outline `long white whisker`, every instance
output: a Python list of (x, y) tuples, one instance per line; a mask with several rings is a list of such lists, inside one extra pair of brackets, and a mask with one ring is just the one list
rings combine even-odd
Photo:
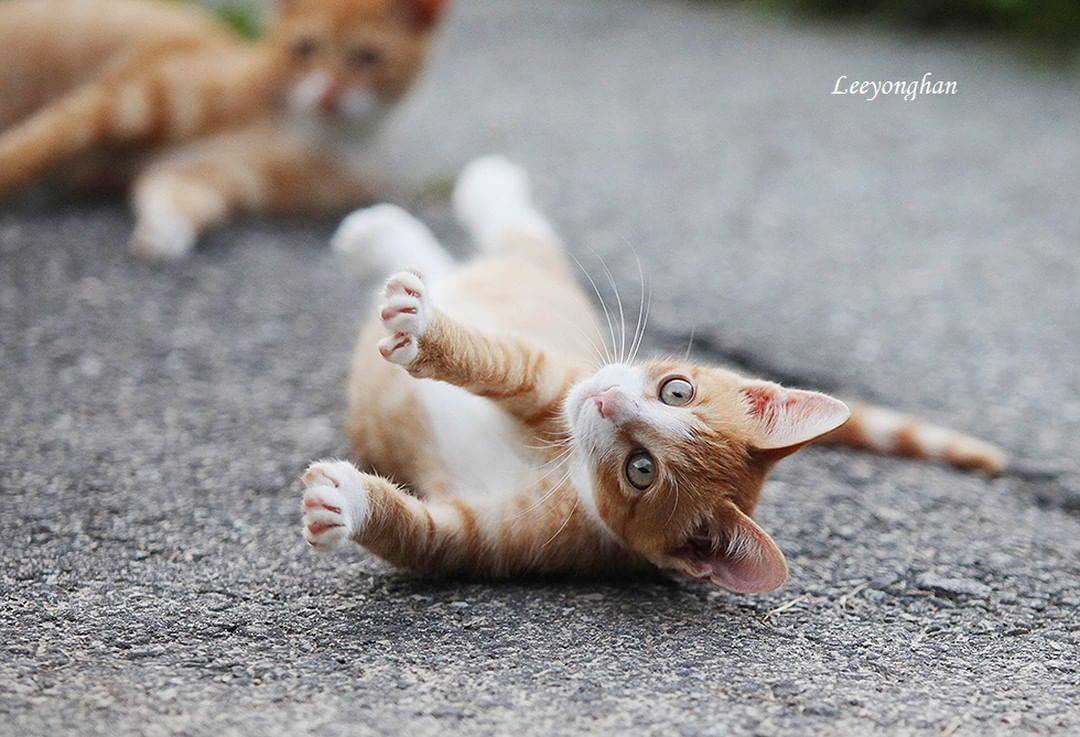
[(548, 450), (556, 448), (564, 448), (569, 445), (569, 440), (551, 441), (543, 441), (539, 444), (534, 445), (530, 444), (522, 443), (521, 446), (526, 448), (540, 450)]
[(597, 366), (603, 365), (605, 360), (604, 355), (600, 350), (595, 341), (589, 337), (587, 333), (578, 326), (574, 326), (579, 333), (587, 342), (598, 362)]
[(552, 537), (547, 540), (541, 547), (541, 548), (545, 547), (557, 537), (563, 530), (566, 527), (576, 510), (580, 499), (576, 499), (566, 519)]
[(680, 490), (677, 479), (673, 477), (672, 479), (672, 483), (675, 493), (674, 501), (671, 512), (665, 524), (670, 523), (678, 507)]
[(686, 351), (683, 360), (688, 361), (690, 357), (696, 330), (696, 323), (694, 323), (691, 328), (690, 335)]
[(603, 257), (594, 249), (589, 246), (589, 250), (600, 260), (608, 281), (612, 288), (617, 301), (619, 313), (620, 332), (621, 336), (618, 354), (618, 359), (621, 363), (626, 357), (626, 326), (623, 305), (617, 284), (611, 271)]
[(572, 434), (567, 430), (541, 430), (535, 430), (535, 434), (539, 436), (554, 439), (562, 438), (568, 440)]
[[(569, 319), (562, 315), (556, 315), (565, 325), (574, 329), (588, 344), (593, 351), (598, 361), (598, 366), (605, 364), (605, 355), (598, 346), (595, 340), (591, 337), (578, 325), (574, 323)], [(603, 336), (599, 333), (595, 333), (603, 344)]]
[(652, 295), (651, 284), (648, 289), (648, 293), (644, 317), (640, 333), (636, 344), (633, 348), (632, 355), (630, 362), (633, 362), (644, 341), (648, 321), (651, 310)]
[(642, 325), (642, 321), (645, 304), (645, 280), (642, 263), (635, 250), (631, 244), (631, 249), (633, 250), (639, 273), (640, 292), (639, 299), (639, 309), (638, 316), (631, 347), (631, 353), (634, 354), (634, 347), (639, 341), (639, 335)]
[[(588, 335), (583, 329), (564, 316), (558, 315), (561, 321), (566, 325), (574, 329), (589, 345), (593, 350), (601, 365), (604, 363), (604, 355), (600, 350), (595, 340)], [(603, 337), (597, 332), (597, 335), (603, 343)]]
[(540, 480), (547, 477), (552, 471), (569, 458), (573, 448), (568, 448), (557, 457), (542, 464), (537, 467), (537, 471), (550, 465), (551, 468), (537, 479)]
[(544, 494), (538, 500), (528, 507), (511, 518), (511, 521), (515, 521), (525, 515), (544, 504), (549, 499), (570, 479), (572, 469), (567, 469), (566, 472), (552, 488)]
[[(573, 254), (567, 251), (567, 255), (574, 261), (585, 276), (589, 282), (599, 300), (605, 316), (612, 343), (611, 350), (615, 351), (615, 334), (612, 322), (612, 319), (605, 302), (594, 280), (581, 263)], [(608, 363), (612, 363), (611, 353), (607, 351), (607, 346), (605, 343), (605, 358)]]
[(605, 354), (600, 349), (592, 338), (590, 338), (588, 334), (578, 326), (574, 325), (568, 320), (564, 319), (564, 322), (575, 329), (582, 338), (587, 342), (588, 346), (592, 351), (593, 355), (598, 361), (598, 366), (605, 364)]

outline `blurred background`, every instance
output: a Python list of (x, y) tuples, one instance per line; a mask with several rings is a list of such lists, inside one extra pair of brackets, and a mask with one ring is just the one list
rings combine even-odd
[[(1067, 59), (1080, 43), (1080, 7), (1070, 0), (745, 0), (719, 0), (730, 6), (743, 6), (753, 8), (762, 13), (790, 17), (798, 21), (816, 20), (829, 23), (860, 22), (919, 32), (949, 31), (986, 33), (1027, 44), (1032, 53)], [(204, 0), (204, 4), (217, 9), (226, 21), (245, 36), (254, 37), (259, 35), (267, 14), (267, 2), (258, 0)]]
[[(602, 257), (635, 312), (640, 257), (653, 297), (646, 347), (694, 354), (789, 383), (883, 403), (998, 442), (1015, 459), (1012, 471), (993, 480), (914, 462), (812, 448), (779, 465), (757, 514), (791, 561), (792, 581), (767, 597), (741, 597), (684, 582), (429, 582), (393, 572), (359, 552), (313, 559), (299, 536), (297, 474), (311, 458), (343, 454), (343, 386), (354, 336), (374, 284), (349, 275), (326, 245), (337, 220), (241, 221), (211, 235), (188, 260), (156, 269), (131, 258), (125, 247), (132, 220), (121, 200), (52, 202), (0, 209), (0, 615), (0, 661), (0, 733), (509, 734), (1065, 734), (1077, 731), (1080, 550), (1080, 90), (1077, 83), (1078, 4), (1061, 0), (707, 2), (698, 0), (455, 0), (424, 79), (369, 152), (387, 198), (412, 208), (459, 255), (470, 251), (445, 202), (451, 178), (472, 156), (501, 151), (530, 170), (538, 198), (586, 267), (600, 273)], [(918, 80), (956, 80), (957, 95), (864, 98), (831, 95), (837, 80)], [(224, 4), (222, 13), (246, 32), (257, 33), (259, 6)]]

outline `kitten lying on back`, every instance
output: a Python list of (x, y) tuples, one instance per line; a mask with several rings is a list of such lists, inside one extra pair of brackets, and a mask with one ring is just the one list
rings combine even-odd
[[(618, 345), (619, 362), (606, 362), (600, 328), (550, 225), (531, 202), (525, 174), (503, 159), (491, 158), (472, 163), (457, 182), (454, 209), (486, 255), (468, 264), (456, 265), (421, 223), (388, 204), (350, 215), (335, 237), (335, 245), (376, 269), (393, 270), (412, 265), (388, 279), (379, 309), (359, 340), (350, 379), (348, 429), (357, 454), (387, 476), (366, 474), (344, 461), (314, 462), (304, 474), (303, 521), (306, 540), (319, 550), (352, 540), (395, 564), (412, 569), (502, 575), (531, 571), (614, 571), (658, 566), (740, 592), (765, 592), (782, 584), (788, 575), (784, 555), (752, 517), (766, 475), (777, 461), (812, 441), (824, 440), (891, 453), (944, 459), (960, 467), (997, 471), (1004, 465), (1001, 451), (986, 443), (875, 407), (850, 408), (825, 394), (792, 389), (686, 360), (634, 361), (641, 335)], [(387, 478), (407, 484), (413, 495)]]
[(132, 198), (138, 222), (130, 245), (136, 254), (157, 260), (187, 254), (203, 231), (238, 212), (305, 212), (347, 209), (368, 198), (362, 172), (353, 171), (345, 159), (389, 107), (407, 91), (421, 67), (437, 17), (446, 0), (279, 0), (276, 19), (264, 40), (252, 43), (234, 35), (211, 15), (191, 5), (153, 0), (8, 0), (0, 5), (0, 197), (52, 170), (69, 183), (96, 186), (134, 179)]

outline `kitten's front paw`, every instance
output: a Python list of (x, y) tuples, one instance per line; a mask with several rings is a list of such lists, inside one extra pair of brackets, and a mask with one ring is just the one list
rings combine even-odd
[(379, 309), (380, 317), (388, 335), (379, 342), (379, 351), (387, 361), (406, 367), (413, 363), (419, 354), (418, 341), (428, 326), (431, 310), (427, 294), (427, 287), (414, 271), (402, 271), (391, 277), (387, 282)]
[(344, 461), (320, 461), (310, 465), (301, 478), (305, 488), (302, 505), (304, 536), (308, 543), (317, 550), (329, 550), (339, 546), (355, 536), (366, 525), (370, 510), (369, 496), (361, 474), (351, 463)]
[(177, 213), (159, 212), (152, 216), (140, 217), (130, 239), (129, 248), (134, 255), (144, 260), (156, 262), (172, 261), (187, 255), (194, 247), (196, 240), (195, 228), (188, 219)]

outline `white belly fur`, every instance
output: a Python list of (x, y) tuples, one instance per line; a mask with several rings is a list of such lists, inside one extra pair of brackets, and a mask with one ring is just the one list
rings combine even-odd
[(513, 420), (489, 400), (470, 394), (464, 390), (446, 383), (426, 379), (417, 381), (418, 396), (427, 413), (438, 450), (451, 479), (451, 493), (460, 497), (507, 495), (520, 488), (530, 471), (530, 466), (522, 457)]

